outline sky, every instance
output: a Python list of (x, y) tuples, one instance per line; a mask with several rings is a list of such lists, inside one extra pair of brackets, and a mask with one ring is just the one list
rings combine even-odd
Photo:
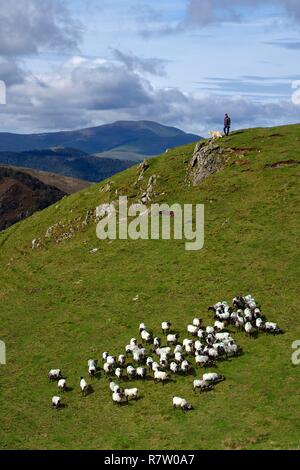
[(0, 105), (1, 132), (35, 133), (91, 127), (121, 120), (152, 120), (205, 136), (209, 130), (221, 130), (225, 112), (231, 116), (233, 129), (262, 126), (271, 126), (300, 122), (300, 2), (296, 0), (79, 0), (19, 0), (15, 2), (0, 1), (0, 103), (3, 103), (3, 82), (6, 89), (6, 103)]

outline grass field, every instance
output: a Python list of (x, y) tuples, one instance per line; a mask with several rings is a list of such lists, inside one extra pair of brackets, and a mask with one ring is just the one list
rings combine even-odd
[[(299, 306), (299, 186), (300, 166), (296, 163), (274, 167), (269, 166), (283, 160), (299, 161), (300, 125), (268, 129), (256, 129), (241, 131), (221, 141), (221, 145), (235, 149), (225, 169), (207, 179), (200, 187), (187, 186), (186, 176), (194, 145), (182, 147), (152, 160), (146, 175), (159, 174), (158, 192), (166, 194), (157, 198), (156, 202), (205, 203), (205, 247), (199, 252), (185, 252), (184, 241), (98, 241), (94, 224), (79, 232), (70, 240), (57, 244), (50, 240), (37, 250), (31, 250), (31, 240), (45, 234), (48, 227), (59, 221), (70, 221), (112, 198), (112, 194), (99, 191), (105, 182), (71, 196), (0, 234), (0, 339), (6, 342), (7, 366), (0, 366), (0, 449), (300, 449), (299, 401), (300, 367), (291, 364), (292, 342), (300, 337)], [(192, 389), (193, 375), (186, 377), (177, 376), (165, 386), (148, 381), (138, 384), (143, 399), (124, 407), (113, 406), (105, 376), (93, 381), (94, 394), (82, 399), (79, 387), (79, 377), (86, 374), (88, 358), (99, 357), (106, 350), (119, 355), (130, 338), (138, 335), (138, 326), (141, 321), (160, 335), (160, 322), (169, 319), (185, 338), (185, 326), (195, 316), (201, 316), (207, 324), (211, 318), (206, 307), (219, 300), (231, 300), (238, 293), (254, 295), (271, 321), (276, 321), (286, 333), (277, 337), (261, 335), (256, 339), (248, 339), (241, 333), (234, 332), (234, 336), (245, 352), (241, 357), (218, 363), (218, 371), (227, 379), (208, 394), (194, 394)], [(53, 411), (50, 406), (51, 398), (56, 392), (56, 384), (48, 384), (47, 373), (53, 367), (61, 368), (73, 390), (64, 395), (65, 409)], [(137, 192), (132, 185), (136, 178), (136, 167), (111, 178), (114, 189), (136, 201)], [(172, 409), (172, 395), (185, 396), (196, 409), (186, 414)], [(96, 254), (88, 253), (92, 248), (100, 248)], [(139, 302), (132, 300), (139, 293)]]

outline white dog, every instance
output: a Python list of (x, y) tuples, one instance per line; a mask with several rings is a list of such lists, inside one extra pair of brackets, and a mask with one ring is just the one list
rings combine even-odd
[(213, 139), (218, 139), (223, 137), (223, 134), (219, 131), (211, 131), (208, 133), (212, 138)]

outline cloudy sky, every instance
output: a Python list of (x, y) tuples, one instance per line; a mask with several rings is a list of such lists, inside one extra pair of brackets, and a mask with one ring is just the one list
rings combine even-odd
[(153, 120), (204, 135), (211, 129), (221, 129), (224, 112), (231, 114), (234, 128), (276, 125), (300, 121), (300, 0), (54, 0), (19, 0), (15, 2), (0, 1), (0, 79), (6, 83), (7, 103), (0, 105), (1, 131), (28, 133), (72, 129), (98, 125), (122, 119), (131, 120)]

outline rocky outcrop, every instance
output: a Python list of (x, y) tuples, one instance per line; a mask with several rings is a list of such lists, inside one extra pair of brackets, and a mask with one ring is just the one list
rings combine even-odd
[(206, 142), (207, 141), (198, 143), (196, 147), (191, 161), (189, 170), (192, 183), (195, 186), (200, 184), (209, 176), (223, 169), (225, 165), (228, 160), (230, 155), (233, 151), (229, 149), (224, 148), (212, 141)]

